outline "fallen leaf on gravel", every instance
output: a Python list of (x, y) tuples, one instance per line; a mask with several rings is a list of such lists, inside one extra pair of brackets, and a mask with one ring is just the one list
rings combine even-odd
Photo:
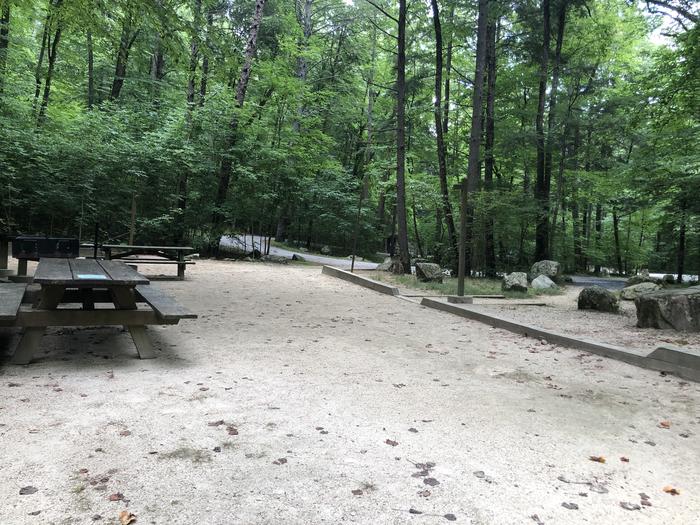
[(643, 500), (649, 500), (650, 498), (647, 494), (642, 492), (643, 493), (639, 493), (640, 498)]
[(131, 435), (131, 431), (127, 430), (122, 430), (124, 431), (119, 432), (119, 435), (123, 437), (125, 437)]
[(390, 439), (386, 439), (385, 442), (388, 445), (396, 447), (399, 443), (396, 441)]
[(430, 477), (423, 479), (424, 484), (431, 486), (436, 486), (440, 484), (440, 482), (434, 478)]
[(485, 473), (482, 471), (476, 471), (473, 473), (477, 478), (482, 479), (485, 477)]
[(607, 462), (606, 461), (605, 457), (601, 456), (589, 456), (589, 459), (594, 462), (603, 463)]
[(640, 505), (634, 503), (626, 502), (620, 502), (619, 504), (623, 509), (632, 511), (641, 509)]
[(20, 489), (19, 494), (22, 495), (30, 495), (35, 493), (39, 490), (35, 487), (33, 486), (25, 486)]
[(224, 420), (219, 420), (215, 421), (212, 421), (207, 423), (208, 426), (213, 427), (217, 427), (225, 424)]
[(287, 459), (285, 458), (280, 458), (274, 461), (273, 460), (273, 464), (277, 465), (281, 465), (287, 463)]
[(28, 513), (28, 515), (35, 516), (39, 515), (41, 512), (41, 510), (36, 510), (38, 511), (33, 511)]
[(415, 428), (412, 427), (408, 429), (408, 431), (414, 433), (418, 433), (418, 430)]
[(679, 495), (680, 493), (680, 491), (679, 490), (675, 488), (670, 486), (667, 486), (663, 488), (663, 490), (664, 492), (672, 495)]
[(119, 520), (121, 525), (129, 525), (136, 522), (137, 517), (133, 514), (125, 510), (119, 513)]
[(578, 510), (579, 508), (577, 504), (575, 503), (565, 502), (563, 503), (562, 504), (562, 508), (563, 507), (570, 510)]
[(443, 516), (446, 520), (451, 521), (456, 521), (457, 517), (453, 514), (449, 513)]
[(357, 496), (361, 496), (363, 493), (364, 492), (360, 489), (354, 489), (351, 491), (353, 495)]
[(623, 456), (619, 458), (623, 462), (624, 462), (628, 463), (630, 461), (629, 458)]
[(668, 421), (661, 421), (658, 426), (661, 428), (668, 429), (671, 427), (671, 423)]
[(641, 500), (641, 502), (640, 502), (642, 506), (652, 506), (652, 503), (648, 500)]
[(537, 514), (534, 514), (530, 516), (533, 521), (538, 525), (544, 525), (544, 523), (539, 517)]
[(230, 435), (238, 435), (239, 433), (236, 427), (232, 425), (230, 425), (226, 427), (227, 433)]
[(111, 494), (108, 498), (108, 500), (113, 502), (118, 501), (120, 501), (124, 499), (124, 495), (122, 493), (118, 492), (117, 493)]
[(413, 508), (410, 508), (409, 511), (410, 514), (415, 514), (417, 515), (422, 514), (422, 511), (417, 510)]
[(431, 493), (430, 491), (426, 489), (427, 490), (419, 491), (418, 490), (417, 494), (422, 497), (428, 497), (432, 494)]

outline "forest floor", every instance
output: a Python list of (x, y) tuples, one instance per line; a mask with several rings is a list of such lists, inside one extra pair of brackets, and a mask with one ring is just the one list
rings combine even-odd
[(582, 352), (548, 344), (374, 292), (321, 274), (319, 267), (201, 260), (188, 273), (188, 280), (157, 283), (199, 314), (200, 319), (148, 330), (157, 348), (157, 360), (139, 361), (128, 335), (117, 328), (52, 329), (44, 339), (44, 354), (31, 365), (19, 367), (0, 362), (0, 524), (116, 524), (123, 509), (136, 515), (138, 523), (275, 524), (357, 523), (368, 524), (444, 523), (505, 524), (544, 523), (689, 524), (700, 511), (700, 385)]

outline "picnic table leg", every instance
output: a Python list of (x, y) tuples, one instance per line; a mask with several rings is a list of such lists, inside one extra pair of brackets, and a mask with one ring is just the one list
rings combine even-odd
[(45, 331), (45, 327), (27, 327), (22, 335), (19, 343), (11, 360), (12, 364), (20, 365), (29, 364), (37, 351)]
[(49, 285), (42, 285), (38, 307), (39, 309), (48, 309), (53, 310), (57, 308), (60, 303), (64, 293), (65, 288), (63, 286)]
[(184, 263), (185, 258), (184, 256), (184, 252), (180, 250), (179, 252), (178, 250), (178, 260), (179, 264), (177, 265), (178, 271), (178, 279), (180, 280), (184, 280), (185, 276), (185, 272), (186, 266)]
[(4, 270), (8, 269), (9, 252), (8, 243), (5, 237), (0, 236), (0, 270)]
[(19, 259), (18, 262), (18, 266), (17, 275), (20, 276), (26, 276), (27, 274), (27, 260), (25, 259)]
[[(127, 325), (125, 327), (130, 333), (140, 359), (151, 359), (156, 357), (154, 349), (146, 331), (145, 326), (141, 325)], [(115, 287), (110, 289), (116, 309), (137, 309), (133, 289), (124, 287)]]

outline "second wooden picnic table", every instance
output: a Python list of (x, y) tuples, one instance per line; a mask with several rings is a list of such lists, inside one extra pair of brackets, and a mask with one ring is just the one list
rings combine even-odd
[[(187, 246), (157, 246), (135, 245), (121, 245), (104, 244), (102, 248), (106, 260), (118, 260), (133, 264), (143, 263), (144, 264), (177, 264), (178, 273), (177, 276), (179, 280), (184, 280), (186, 266), (195, 262), (184, 259), (188, 252), (192, 252), (195, 248)], [(159, 257), (158, 259), (152, 258), (133, 258), (142, 255)]]

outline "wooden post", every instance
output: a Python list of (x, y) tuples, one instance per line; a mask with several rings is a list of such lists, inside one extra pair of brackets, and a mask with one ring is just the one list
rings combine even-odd
[(9, 250), (8, 247), (8, 239), (4, 235), (0, 235), (0, 270), (4, 270), (8, 269)]
[(459, 252), (458, 267), (458, 286), (457, 295), (461, 297), (464, 295), (464, 285), (466, 269), (466, 243), (467, 239), (466, 230), (466, 211), (467, 180), (465, 178), (461, 183), (454, 186), (455, 189), (460, 191), (460, 227), (458, 248)]

